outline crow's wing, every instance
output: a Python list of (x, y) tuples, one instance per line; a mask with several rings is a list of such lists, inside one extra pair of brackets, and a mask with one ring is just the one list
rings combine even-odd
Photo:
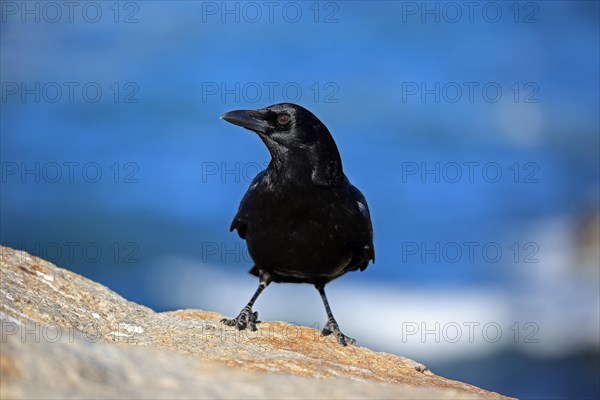
[(348, 270), (355, 270), (359, 269), (362, 271), (367, 268), (370, 261), (375, 262), (375, 252), (373, 242), (373, 231), (369, 208), (366, 199), (359, 189), (348, 182), (351, 200), (356, 206), (360, 212), (360, 216), (358, 226), (356, 227), (358, 234), (358, 239), (356, 243), (356, 248), (352, 259), (346, 268)]
[(254, 197), (255, 197), (261, 182), (265, 175), (266, 170), (263, 170), (253, 179), (248, 190), (242, 199), (239, 206), (238, 211), (233, 220), (230, 227), (230, 231), (236, 229), (240, 238), (244, 239), (246, 238), (246, 234), (248, 222), (248, 215), (247, 210), (254, 202)]

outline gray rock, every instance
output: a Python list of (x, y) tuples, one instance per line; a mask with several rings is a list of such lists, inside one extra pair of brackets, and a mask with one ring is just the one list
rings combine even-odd
[(257, 332), (238, 331), (220, 324), (221, 315), (197, 310), (183, 310), (161, 313), (125, 300), (102, 285), (23, 252), (0, 246), (0, 327), (2, 351), (0, 357), (0, 392), (2, 398), (281, 398), (362, 398), (441, 399), (507, 398), (470, 385), (436, 376), (424, 366), (406, 358), (353, 346), (341, 347), (331, 338), (324, 338), (314, 329), (277, 322), (262, 322)]

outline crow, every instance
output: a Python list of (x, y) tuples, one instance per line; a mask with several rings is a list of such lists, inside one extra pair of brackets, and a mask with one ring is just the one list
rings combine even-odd
[(314, 285), (322, 299), (328, 319), (321, 333), (325, 336), (333, 334), (341, 345), (356, 344), (355, 340), (342, 333), (331, 311), (324, 288), (327, 283), (350, 271), (365, 270), (370, 261), (375, 262), (372, 221), (365, 197), (345, 176), (337, 146), (325, 125), (308, 110), (296, 104), (283, 103), (256, 110), (238, 110), (224, 113), (221, 119), (255, 132), (265, 144), (271, 156), (270, 164), (254, 178), (242, 200), (229, 230), (237, 230), (238, 235), (245, 240), (254, 265), (250, 273), (259, 277), (259, 286), (249, 302), (236, 318), (220, 321), (239, 330), (249, 328), (255, 332), (258, 314), (251, 309), (262, 291), (272, 282), (308, 283)]

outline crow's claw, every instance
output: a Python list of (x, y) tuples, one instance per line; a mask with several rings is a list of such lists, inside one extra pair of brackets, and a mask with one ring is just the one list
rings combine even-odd
[(332, 319), (329, 319), (326, 324), (321, 333), (322, 336), (327, 336), (333, 334), (336, 338), (338, 342), (343, 346), (347, 346), (349, 344), (356, 345), (356, 340), (345, 335), (341, 332), (338, 325), (336, 321)]
[(230, 319), (224, 318), (220, 322), (228, 326), (235, 326), (239, 331), (249, 328), (253, 331), (257, 331), (256, 324), (261, 322), (257, 320), (258, 316), (258, 312), (253, 312), (251, 307), (245, 306), (240, 313), (236, 318)]

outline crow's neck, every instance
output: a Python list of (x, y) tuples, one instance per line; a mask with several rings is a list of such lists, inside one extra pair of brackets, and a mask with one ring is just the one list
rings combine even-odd
[(343, 170), (340, 156), (336, 147), (326, 146), (312, 146), (312, 147), (292, 150), (284, 148), (280, 148), (275, 151), (271, 151), (272, 159), (267, 170), (273, 182), (294, 185), (300, 185), (306, 187), (315, 185), (321, 187), (334, 187), (340, 185), (344, 180)]

